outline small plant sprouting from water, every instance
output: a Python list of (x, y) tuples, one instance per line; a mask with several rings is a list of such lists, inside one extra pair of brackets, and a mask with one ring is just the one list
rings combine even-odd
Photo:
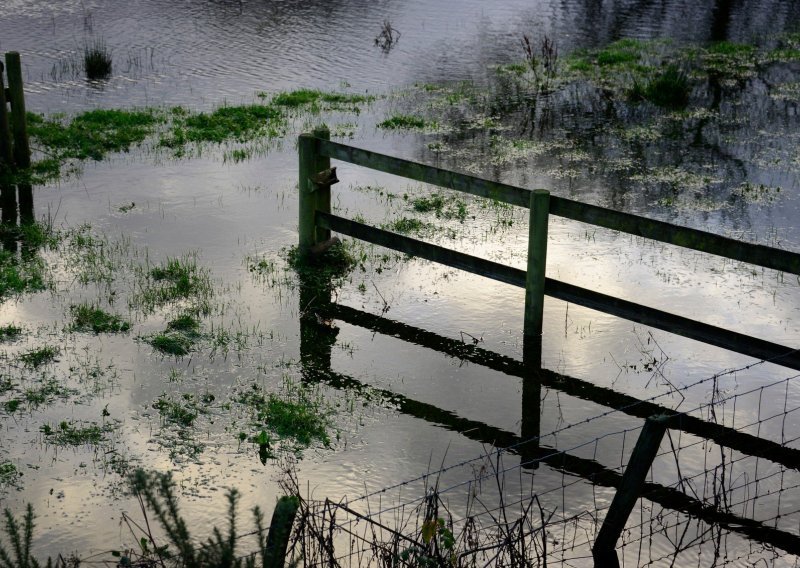
[(687, 74), (679, 69), (676, 65), (669, 65), (660, 73), (643, 84), (635, 79), (628, 95), (633, 101), (646, 100), (660, 107), (674, 109), (685, 108), (689, 101), (690, 86)]
[(284, 383), (283, 393), (278, 394), (265, 392), (259, 385), (253, 384), (252, 388), (239, 393), (235, 400), (251, 415), (251, 422), (256, 431), (249, 440), (258, 446), (262, 461), (267, 457), (274, 457), (274, 450), (288, 450), (297, 454), (315, 442), (319, 442), (327, 448), (331, 442), (329, 431), (331, 427), (330, 416), (332, 412), (318, 391), (297, 384), (288, 379)]
[(60, 348), (51, 345), (47, 345), (40, 348), (33, 349), (20, 354), (18, 358), (26, 367), (36, 369), (43, 365), (55, 362), (60, 352)]
[(112, 57), (111, 52), (102, 37), (94, 40), (91, 44), (87, 44), (84, 48), (84, 69), (88, 80), (98, 80), (107, 79), (112, 74)]
[[(202, 567), (253, 568), (272, 565), (274, 559), (269, 550), (264, 515), (257, 505), (252, 511), (255, 529), (253, 533), (258, 546), (255, 552), (248, 554), (240, 554), (235, 547), (239, 541), (236, 530), (239, 495), (238, 490), (230, 489), (227, 493), (227, 535), (215, 527), (210, 538), (200, 545), (191, 537), (187, 522), (180, 514), (175, 484), (170, 474), (137, 470), (128, 478), (132, 492), (139, 502), (145, 520), (150, 509), (170, 544), (158, 544), (149, 528), (150, 522), (137, 523), (125, 515), (124, 520), (132, 531), (141, 531), (140, 545), (141, 552), (129, 552), (126, 557), (138, 556), (139, 560), (129, 566), (159, 566), (168, 567), (189, 566)], [(296, 502), (298, 497), (286, 497)]]
[(0, 342), (4, 342), (13, 341), (19, 338), (23, 334), (23, 329), (13, 324), (8, 324), (0, 327)]
[(378, 128), (393, 130), (413, 130), (434, 129), (438, 127), (438, 123), (434, 121), (430, 121), (418, 116), (402, 114), (398, 114), (390, 117), (377, 124)]
[(103, 333), (111, 333), (124, 332), (130, 330), (130, 323), (121, 318), (119, 315), (109, 313), (96, 306), (87, 304), (80, 304), (71, 306), (71, 313), (73, 320), (70, 329), (74, 331), (90, 331), (96, 334)]
[(556, 78), (558, 71), (558, 50), (554, 40), (544, 34), (539, 44), (538, 49), (533, 45), (528, 35), (524, 34), (521, 41), (525, 57), (526, 66), (531, 72), (535, 84), (540, 91), (545, 92), (550, 91), (550, 82)]
[(191, 301), (193, 310), (199, 313), (207, 313), (210, 309), (209, 301), (213, 293), (213, 288), (208, 271), (198, 266), (195, 257), (191, 254), (178, 258), (169, 258), (161, 264), (151, 268), (143, 276), (139, 291), (134, 296), (131, 302), (131, 307), (140, 307), (145, 311), (152, 311), (158, 307), (181, 301)]
[[(43, 565), (31, 554), (34, 528), (34, 514), (32, 505), (28, 503), (21, 525), (8, 508), (4, 510), (5, 521), (4, 530), (10, 542), (10, 552), (0, 542), (0, 560), (2, 568), (39, 568)], [(49, 568), (53, 565), (49, 558), (45, 566)]]
[(41, 426), (40, 430), (47, 441), (56, 445), (61, 446), (99, 445), (108, 442), (107, 435), (115, 430), (115, 424), (110, 423), (100, 424), (93, 422), (88, 424), (81, 422), (62, 421), (58, 426), (54, 427), (48, 424)]
[(392, 49), (399, 39), (402, 34), (392, 26), (389, 20), (384, 20), (379, 34), (375, 37), (374, 44), (379, 47), (385, 52), (388, 52)]

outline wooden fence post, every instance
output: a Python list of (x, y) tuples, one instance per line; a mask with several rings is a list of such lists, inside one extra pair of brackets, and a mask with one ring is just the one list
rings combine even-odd
[(285, 560), (289, 539), (296, 514), (299, 504), (298, 498), (294, 496), (282, 496), (278, 501), (274, 510), (268, 533), (266, 548), (264, 558), (264, 568), (283, 568), (285, 564)]
[(548, 225), (550, 192), (541, 189), (532, 191), (530, 197), (529, 230), (528, 257), (527, 264), (524, 327), (525, 341), (540, 341), (543, 325), (543, 314)]
[(299, 237), (299, 247), (301, 255), (306, 255), (314, 245), (328, 238), (330, 232), (321, 229), (317, 229), (315, 223), (315, 210), (319, 209), (326, 212), (330, 212), (330, 185), (318, 184), (313, 181), (315, 175), (330, 167), (330, 159), (320, 155), (316, 138), (322, 138), (329, 139), (330, 135), (327, 128), (314, 129), (313, 134), (302, 134), (299, 138), (298, 144), (299, 162), (299, 223), (298, 227)]
[(639, 497), (666, 430), (669, 416), (650, 416), (646, 421), (638, 438), (619, 486), (593, 546), (592, 551), (596, 567), (619, 568), (619, 560), (615, 551), (617, 541)]
[(20, 57), (19, 52), (7, 52), (5, 56), (6, 67), (9, 86), (9, 98), (11, 105), (11, 126), (14, 140), (13, 155), (17, 168), (26, 169), (30, 167), (30, 150), (27, 132), (26, 119), (26, 114)]
[(11, 169), (13, 165), (11, 136), (9, 126), (7, 101), (5, 93), (5, 88), (3, 76), (4, 66), (0, 61), (0, 175), (6, 169)]

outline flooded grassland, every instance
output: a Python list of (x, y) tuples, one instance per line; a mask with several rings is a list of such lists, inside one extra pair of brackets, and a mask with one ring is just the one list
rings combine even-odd
[[(306, 312), (294, 250), (297, 239), (297, 135), (325, 123), (336, 140), (473, 174), (781, 248), (800, 251), (798, 177), (800, 36), (783, 33), (754, 45), (724, 41), (707, 45), (627, 39), (592, 49), (548, 53), (542, 37), (531, 38), (516, 62), (486, 66), (487, 82), (454, 81), (426, 82), (375, 93), (349, 87), (260, 90), (213, 108), (159, 105), (43, 114), (28, 106), (35, 166), (4, 194), (0, 295), (0, 425), (0, 505), (21, 517), (29, 502), (37, 515), (34, 548), (40, 556), (76, 553), (81, 557), (137, 544), (138, 536), (123, 519), (140, 513), (129, 491), (129, 475), (137, 469), (173, 471), (182, 508), (198, 531), (225, 523), (225, 487), (239, 488), (242, 510), (258, 504), (270, 512), (287, 467), (313, 497), (337, 499), (382, 489), (438, 467), (482, 455), (488, 437), (520, 437), (523, 423), (520, 379), (432, 349), (421, 338), (378, 332), (365, 321), (376, 314), (517, 360), (521, 358), (523, 291), (346, 238), (336, 253), (332, 300), (367, 315), (347, 320), (316, 315), (318, 328), (308, 336), (300, 326)], [(797, 424), (786, 411), (798, 407), (800, 392), (788, 369), (751, 359), (553, 300), (545, 303), (544, 367), (600, 386), (686, 412), (715, 398), (740, 397), (713, 419), (797, 448)], [(553, 217), (549, 235), (548, 276), (791, 346), (800, 343), (797, 278)], [(524, 269), (528, 236), (527, 211), (339, 163), (332, 208), (344, 216)], [(609, 438), (607, 452), (579, 444), (641, 425), (641, 420), (553, 387), (543, 388), (539, 427), (548, 445), (617, 469), (630, 453), (631, 439)], [(667, 485), (712, 469), (752, 466), (686, 434), (680, 461), (668, 462), (652, 476)], [(797, 481), (791, 468), (755, 462), (755, 478), (776, 483), (777, 506), (766, 489), (768, 515), (784, 530), (796, 530), (798, 499), (784, 488)], [(564, 516), (606, 505), (614, 492), (585, 482), (541, 500)], [(741, 536), (728, 532), (730, 556), (784, 562)], [(535, 475), (542, 488), (564, 483), (564, 471), (543, 464)], [(660, 540), (652, 544), (651, 559), (671, 548)], [(714, 376), (713, 387), (682, 388)], [(784, 390), (753, 391), (783, 380)], [(22, 205), (33, 184), (33, 210)]]

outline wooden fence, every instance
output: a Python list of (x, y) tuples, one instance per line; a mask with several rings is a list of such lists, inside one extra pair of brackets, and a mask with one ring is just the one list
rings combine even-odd
[[(388, 248), (480, 275), (525, 289), (524, 328), (524, 359), (536, 358), (539, 371), (535, 377), (524, 377), (523, 381), (536, 380), (547, 372), (540, 367), (544, 296), (549, 296), (796, 370), (800, 370), (800, 353), (797, 349), (732, 331), (546, 277), (547, 229), (549, 216), (554, 215), (774, 270), (800, 275), (800, 254), (793, 252), (750, 243), (551, 195), (547, 190), (529, 190), (370, 151), (331, 141), (326, 129), (299, 136), (299, 247), (302, 255), (326, 241), (334, 231)], [(336, 182), (335, 170), (331, 171), (331, 159), (337, 160), (517, 206), (530, 208), (527, 271), (521, 270), (374, 227), (331, 213), (331, 185)], [(596, 564), (606, 566), (619, 565), (614, 547), (641, 490), (666, 428), (681, 428), (682, 418), (657, 415), (647, 419), (611, 507), (595, 543), (594, 550)]]

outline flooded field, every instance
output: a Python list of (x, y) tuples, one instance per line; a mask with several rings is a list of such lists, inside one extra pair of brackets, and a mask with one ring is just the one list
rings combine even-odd
[[(297, 135), (327, 124), (332, 139), (367, 149), (768, 246), (800, 252), (800, 43), (798, 2), (612, 2), (461, 2), (447, 9), (435, 2), (51, 2), (6, 2), (0, 22), (0, 50), (21, 52), (34, 163), (32, 177), (2, 191), (3, 282), (0, 297), (0, 506), (21, 517), (30, 502), (37, 516), (33, 547), (39, 557), (62, 554), (113, 561), (106, 551), (140, 546), (128, 520), (142, 518), (127, 478), (136, 468), (173, 473), (180, 503), (198, 539), (226, 523), (226, 488), (240, 490), (241, 532), (250, 531), (249, 509), (258, 504), (269, 515), (289, 476), (310, 500), (410, 506), (426, 494), (427, 472), (436, 472), (454, 518), (467, 518), (476, 479), (498, 470), (507, 496), (535, 496), (555, 525), (541, 534), (550, 564), (578, 565), (591, 555), (591, 537), (599, 526), (643, 423), (622, 397), (645, 400), (798, 450), (800, 393), (795, 371), (552, 299), (545, 302), (542, 365), (551, 372), (532, 411), (521, 377), (524, 290), (345, 238), (331, 290), (334, 312), (310, 312), (293, 252), (298, 240)], [(619, 554), (630, 565), (797, 566), (800, 514), (797, 466), (743, 454), (690, 433), (671, 430), (649, 480), (670, 490), (638, 505)], [(791, 347), (800, 345), (800, 282), (795, 275), (760, 268), (551, 216), (547, 276)], [(527, 260), (528, 211), (339, 162), (332, 209), (339, 215), (523, 269)], [(114, 63), (104, 79), (85, 79), (84, 50), (100, 44)], [(669, 509), (679, 493), (705, 505), (703, 522)], [(533, 428), (541, 437), (534, 458), (519, 449)], [(550, 450), (571, 459), (567, 466), (548, 457)], [(513, 448), (497, 461), (491, 448)], [(388, 23), (397, 35), (379, 41)]]

